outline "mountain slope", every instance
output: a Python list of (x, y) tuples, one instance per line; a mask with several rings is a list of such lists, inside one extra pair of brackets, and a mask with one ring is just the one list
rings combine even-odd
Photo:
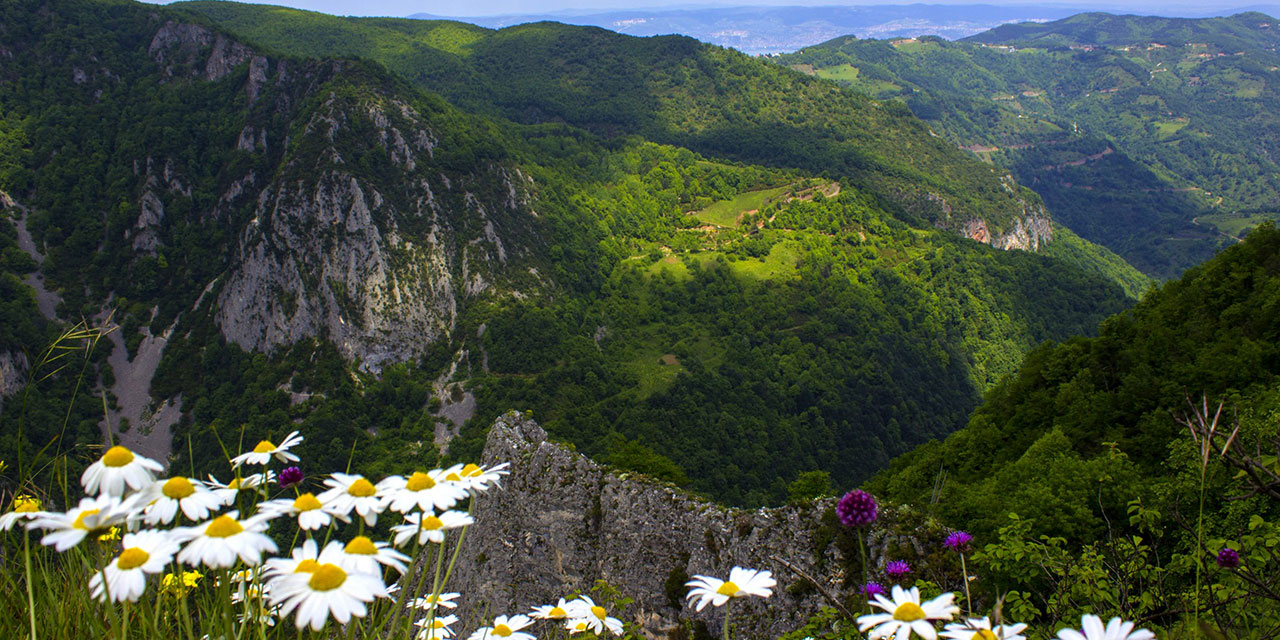
[(182, 9), (211, 19), (252, 42), (302, 55), (337, 55), (369, 57), (465, 108), (484, 111), (522, 123), (565, 122), (607, 135), (631, 134), (725, 158), (847, 177), (894, 209), (927, 223), (962, 231), (981, 226), (991, 243), (1034, 248), (1041, 239), (1033, 220), (1043, 218), (1039, 201), (999, 172), (966, 160), (961, 153), (934, 137), (909, 114), (734, 52), (680, 37), (633, 38), (598, 29), (550, 23), (527, 24), (494, 31), (449, 22), (342, 18), (279, 8), (216, 2), (194, 2), (181, 5)]
[[(474, 458), (490, 417), (514, 407), (535, 409), (553, 434), (600, 458), (672, 478), (718, 498), (745, 504), (778, 502), (797, 473), (824, 467), (842, 482), (858, 481), (898, 452), (956, 429), (983, 391), (1042, 340), (1067, 338), (1130, 304), (1139, 281), (1116, 277), (1122, 265), (1076, 241), (1054, 256), (992, 248), (1043, 244), (1052, 228), (1032, 195), (929, 135), (917, 120), (791, 72), (679, 39), (641, 42), (644, 55), (691, 64), (692, 82), (751, 88), (778, 104), (831, 104), (885, 127), (855, 139), (834, 130), (811, 158), (793, 141), (796, 164), (820, 166), (825, 153), (843, 154), (850, 174), (821, 176), (813, 169), (744, 164), (628, 135), (605, 137), (562, 122), (523, 124), (453, 106), (366, 61), (270, 55), (219, 30), (161, 8), (67, 0), (6, 4), (2, 45), (13, 57), (0, 91), (28, 143), (1, 187), (25, 205), (46, 280), (63, 298), (62, 317), (116, 310), (115, 352), (93, 354), (87, 376), (113, 391), (106, 401), (113, 430), (168, 447), (172, 427), (176, 463), (211, 470), (209, 451), (298, 428), (309, 434), (303, 452), (322, 465), (390, 473), (447, 455)], [(572, 52), (578, 34), (586, 56), (621, 46), (622, 82), (650, 82), (629, 39), (544, 25), (507, 34), (484, 55), (545, 45)], [(694, 108), (717, 128), (748, 107), (741, 99), (713, 118), (711, 100), (683, 94), (616, 117), (557, 106), (592, 125), (695, 127)], [(62, 376), (39, 388), (26, 444), (34, 448), (59, 436), (73, 379)], [(103, 406), (89, 398), (70, 413), (78, 461), (97, 443)], [(541, 88), (544, 108), (574, 86), (567, 75)], [(911, 145), (923, 164), (910, 167), (905, 151), (864, 146), (876, 141)], [(22, 413), (10, 403), (0, 415), (8, 434)], [(804, 127), (817, 128), (817, 111), (796, 108)], [(913, 177), (937, 167), (942, 177), (920, 186)], [(801, 91), (784, 99), (777, 86)]]
[(1268, 105), (1275, 101), (1280, 31), (1260, 13), (1201, 20), (1171, 20), (1087, 13), (1045, 25), (1010, 25), (954, 44), (933, 38), (887, 42), (839, 38), (780, 60), (884, 99), (898, 98), (960, 146), (1008, 168), (1043, 197), (1053, 215), (1086, 238), (1107, 245), (1150, 274), (1168, 277), (1208, 256), (1221, 241), (1214, 224), (1231, 231), (1274, 213), (1280, 193), (1273, 152), (1280, 126)]

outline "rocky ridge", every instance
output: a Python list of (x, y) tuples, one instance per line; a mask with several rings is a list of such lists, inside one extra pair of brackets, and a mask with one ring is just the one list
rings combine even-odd
[[(699, 613), (684, 604), (685, 582), (692, 575), (726, 576), (734, 565), (772, 570), (779, 584), (769, 600), (750, 598), (734, 603), (733, 628), (742, 637), (775, 637), (802, 626), (810, 615), (829, 605), (809, 583), (775, 558), (780, 558), (811, 575), (832, 593), (841, 593), (846, 563), (836, 545), (821, 543), (820, 516), (834, 505), (830, 498), (803, 506), (751, 511), (721, 507), (667, 484), (602, 466), (561, 445), (549, 442), (545, 430), (516, 411), (500, 417), (490, 430), (483, 458), (486, 464), (510, 463), (510, 473), (500, 486), (480, 497), (449, 590), (466, 594), (458, 615), (464, 620), (501, 613), (515, 613), (575, 592), (588, 594), (600, 579), (635, 601), (623, 610), (609, 613), (638, 624), (648, 638), (678, 638), (698, 621), (718, 630), (724, 610), (708, 608)], [(884, 542), (872, 542), (873, 562)]]

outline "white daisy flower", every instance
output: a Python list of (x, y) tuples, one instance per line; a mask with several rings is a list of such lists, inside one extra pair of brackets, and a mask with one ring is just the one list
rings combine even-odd
[(944, 638), (955, 640), (1026, 640), (1021, 633), (1027, 628), (1027, 624), (1001, 625), (993, 627), (990, 618), (970, 618), (965, 622), (948, 624), (940, 634)]
[(386, 587), (379, 576), (345, 571), (340, 565), (343, 554), (342, 545), (334, 540), (324, 547), (316, 561), (299, 563), (293, 573), (279, 576), (272, 583), (272, 600), (281, 606), (279, 614), (283, 617), (297, 610), (295, 623), (298, 629), (310, 626), (315, 632), (322, 628), (330, 615), (340, 624), (345, 624), (353, 617), (363, 617), (368, 614), (366, 604), (377, 597), (387, 597)]
[(599, 635), (606, 629), (614, 635), (621, 635), (623, 627), (622, 623), (619, 619), (608, 616), (605, 608), (594, 603), (592, 599), (586, 596), (580, 596), (573, 602), (569, 604), (573, 619), (566, 623), (566, 628), (572, 631), (577, 628), (578, 623), (584, 623), (594, 634)]
[(32, 519), (27, 525), (29, 529), (49, 529), (54, 530), (42, 537), (41, 544), (48, 546), (54, 546), (57, 551), (62, 552), (76, 545), (92, 532), (103, 530), (125, 523), (129, 519), (137, 517), (134, 501), (121, 501), (119, 497), (107, 493), (96, 497), (83, 497), (78, 505), (65, 513), (51, 512), (42, 512)]
[(406, 555), (393, 549), (390, 544), (381, 541), (375, 542), (365, 536), (357, 536), (345, 545), (341, 564), (346, 571), (353, 572), (381, 575), (380, 564), (390, 567), (403, 575), (407, 568), (405, 564), (410, 558)]
[(449, 627), (457, 621), (457, 616), (453, 615), (438, 617), (427, 616), (413, 622), (418, 629), (415, 635), (416, 640), (447, 640), (455, 635), (456, 633)]
[(566, 621), (564, 627), (569, 633), (572, 636), (582, 633), (587, 633), (591, 631), (591, 628), (586, 618), (574, 618)]
[(193, 567), (202, 564), (210, 568), (229, 568), (235, 564), (237, 557), (247, 565), (255, 566), (261, 563), (263, 552), (277, 552), (277, 544), (263, 533), (268, 527), (267, 519), (257, 516), (238, 521), (238, 512), (233, 511), (192, 527), (180, 527), (173, 530), (173, 536), (187, 544), (178, 556), (178, 560)]
[(310, 492), (299, 495), (294, 499), (282, 498), (261, 503), (258, 508), (260, 512), (272, 519), (283, 516), (296, 517), (300, 529), (307, 531), (313, 531), (328, 526), (336, 519), (346, 523), (350, 519), (336, 505), (323, 503)]
[(424, 544), (429, 541), (438, 544), (444, 543), (445, 531), (471, 525), (474, 521), (471, 515), (457, 511), (446, 511), (437, 516), (418, 513), (410, 513), (405, 516), (405, 524), (392, 526), (392, 530), (395, 534), (394, 541), (396, 547), (402, 546), (416, 535), (418, 544)]
[(123, 496), (126, 486), (136, 491), (146, 487), (154, 478), (153, 473), (163, 471), (163, 464), (136, 454), (122, 446), (113, 446), (97, 461), (90, 465), (82, 474), (81, 481), (86, 494), (95, 495), (102, 493), (117, 496)]
[(173, 521), (179, 508), (187, 518), (194, 522), (198, 522), (207, 519), (210, 512), (216, 511), (223, 506), (222, 500), (197, 480), (179, 476), (162, 481), (155, 481), (147, 490), (145, 499), (150, 501), (144, 512), (144, 520), (149, 525), (160, 523), (168, 524)]
[(13, 498), (12, 510), (0, 516), (0, 531), (10, 531), (19, 520), (31, 521), (43, 514), (40, 500), (29, 495), (21, 494)]
[(954, 593), (947, 592), (927, 602), (920, 602), (919, 588), (913, 587), (908, 591), (896, 585), (892, 589), (893, 600), (891, 600), (878, 593), (870, 604), (889, 613), (864, 615), (857, 619), (860, 630), (864, 632), (871, 628), (869, 638), (873, 640), (897, 634), (896, 640), (906, 640), (912, 632), (928, 640), (935, 640), (937, 632), (933, 624), (934, 620), (951, 620), (959, 611), (959, 607), (953, 605)]
[(319, 558), (319, 548), (314, 540), (308, 539), (299, 547), (292, 549), (289, 558), (272, 557), (266, 560), (263, 573), (267, 577), (278, 575), (295, 573), (301, 563), (306, 562), (313, 568)]
[(535, 619), (554, 620), (569, 619), (571, 606), (564, 598), (559, 598), (557, 605), (548, 605), (536, 606), (529, 615)]
[(401, 513), (409, 512), (415, 507), (422, 511), (441, 511), (448, 510), (468, 495), (466, 489), (458, 484), (444, 480), (445, 472), (437, 469), (426, 472), (415, 472), (407, 479), (398, 475), (385, 478), (376, 485), (379, 493), (389, 497), (389, 509)]
[(449, 609), (455, 609), (459, 604), (453, 601), (461, 595), (455, 591), (450, 593), (442, 593), (438, 595), (431, 595), (424, 597), (416, 597), (410, 603), (410, 607), (428, 611), (438, 606)]
[(1104, 628), (1101, 618), (1095, 615), (1087, 614), (1082, 617), (1082, 632), (1071, 629), (1062, 629), (1058, 631), (1058, 639), (1063, 640), (1151, 640), (1156, 637), (1152, 632), (1146, 629), (1133, 630), (1135, 622), (1124, 621), (1118, 617), (1113, 617)]
[(217, 480), (212, 474), (207, 475), (209, 480), (205, 483), (215, 495), (219, 497), (223, 504), (229, 506), (234, 503), (238, 492), (255, 490), (262, 486), (275, 482), (276, 478), (275, 472), (269, 470), (259, 473), (246, 475), (232, 479), (229, 483), (224, 484)]
[(509, 616), (497, 616), (492, 626), (482, 627), (478, 629), (469, 636), (469, 640), (536, 640), (532, 634), (521, 632), (522, 629), (532, 624), (533, 620), (523, 615)]
[(239, 467), (244, 464), (259, 465), (265, 465), (273, 457), (282, 462), (298, 461), (300, 459), (295, 455), (288, 452), (289, 448), (302, 442), (304, 438), (296, 431), (292, 431), (279, 446), (267, 440), (263, 440), (258, 443), (253, 450), (235, 457), (231, 461), (233, 467)]
[(488, 489), (489, 485), (500, 486), (501, 477), (508, 474), (509, 463), (504, 463), (488, 468), (479, 466), (475, 464), (455, 465), (443, 472), (444, 479), (473, 492), (482, 492)]
[[(147, 530), (123, 535), (122, 551), (103, 569), (92, 576), (89, 582), (92, 597), (103, 602), (109, 596), (112, 602), (136, 602), (144, 593), (146, 582), (146, 574), (162, 573), (181, 545), (165, 531)], [(106, 589), (102, 588), (105, 575)]]
[(372, 526), (376, 523), (378, 515), (387, 507), (384, 495), (379, 494), (377, 487), (362, 476), (357, 474), (334, 473), (323, 482), (330, 487), (319, 495), (319, 499), (326, 504), (332, 505), (336, 510), (344, 515), (348, 514), (353, 510), (364, 519), (367, 525)]
[(777, 584), (769, 570), (762, 571), (737, 567), (732, 567), (728, 581), (704, 575), (696, 575), (685, 585), (691, 588), (686, 599), (691, 603), (697, 599), (696, 610), (701, 611), (709, 602), (714, 606), (722, 606), (732, 598), (743, 597), (750, 595), (767, 598), (772, 594), (771, 589)]

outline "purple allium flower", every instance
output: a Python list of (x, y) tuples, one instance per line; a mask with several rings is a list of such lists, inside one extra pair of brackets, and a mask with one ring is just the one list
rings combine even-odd
[(887, 592), (884, 586), (877, 582), (871, 581), (864, 584), (861, 590), (862, 594), (867, 598), (870, 599), (877, 595), (885, 595)]
[(1230, 569), (1238, 567), (1240, 563), (1239, 553), (1233, 549), (1224, 547), (1217, 555), (1216, 562), (1221, 567)]
[(301, 469), (296, 466), (291, 466), (283, 469), (279, 475), (279, 485), (283, 488), (288, 488), (296, 485), (302, 482), (304, 475)]
[(973, 536), (964, 531), (956, 531), (947, 536), (943, 545), (957, 552), (963, 552), (971, 541)]
[(887, 563), (885, 568), (886, 574), (892, 577), (899, 577), (908, 573), (912, 570), (907, 562), (898, 560), (899, 561), (891, 561)]
[(836, 512), (842, 524), (847, 527), (869, 525), (877, 519), (877, 503), (872, 495), (864, 491), (855, 489), (848, 492), (840, 499), (836, 506)]

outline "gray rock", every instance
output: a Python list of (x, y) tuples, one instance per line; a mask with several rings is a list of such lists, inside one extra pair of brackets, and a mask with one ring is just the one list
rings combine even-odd
[[(563, 446), (549, 442), (545, 430), (516, 411), (499, 418), (490, 431), (484, 453), (485, 464), (511, 462), (511, 472), (501, 484), (480, 498), (449, 590), (464, 593), (459, 613), (464, 622), (488, 615), (520, 613), (576, 592), (590, 595), (595, 582), (601, 579), (635, 601), (624, 609), (609, 614), (636, 623), (649, 638), (668, 637), (695, 620), (701, 620), (718, 636), (724, 610), (709, 607), (699, 614), (681, 601), (687, 590), (682, 583), (688, 576), (703, 574), (725, 578), (733, 566), (772, 570), (778, 584), (771, 599), (747, 598), (733, 602), (734, 637), (775, 637), (801, 626), (826, 604), (819, 593), (774, 557), (784, 559), (813, 576), (833, 594), (841, 591), (843, 561), (834, 545), (827, 545), (819, 567), (815, 538), (821, 514), (832, 506), (829, 499), (804, 506), (750, 511), (721, 507), (664, 483), (604, 467)], [(668, 578), (676, 581), (675, 604), (668, 595)]]

